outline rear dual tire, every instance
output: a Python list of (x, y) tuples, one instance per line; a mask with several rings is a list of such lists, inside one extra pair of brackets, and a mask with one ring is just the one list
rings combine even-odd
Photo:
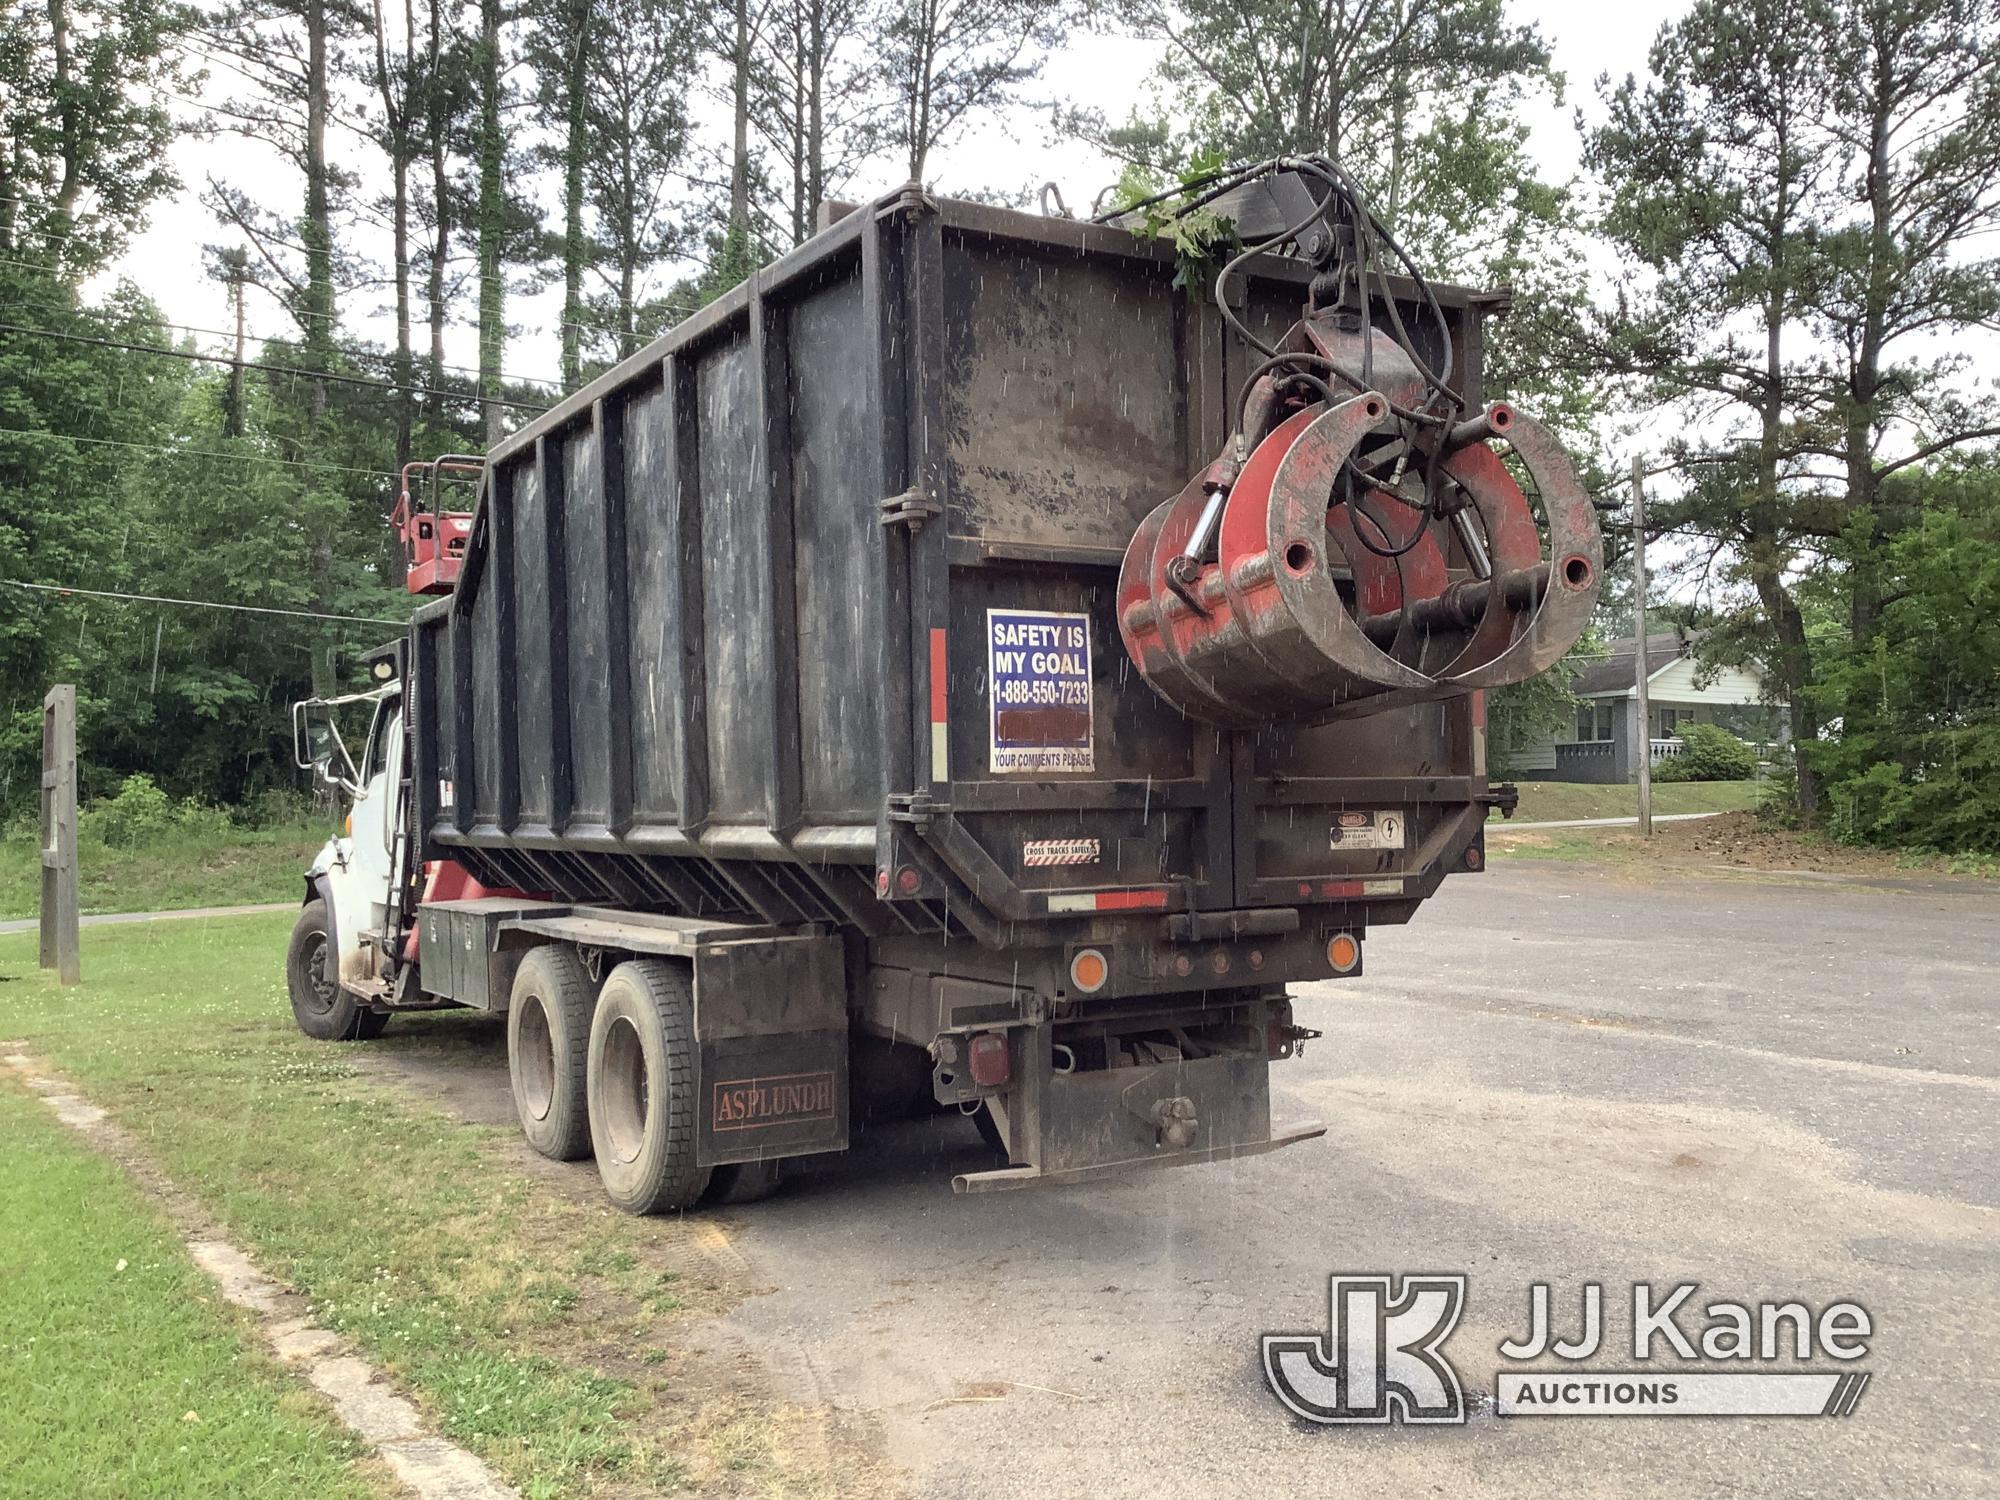
[(606, 1193), (618, 1207), (638, 1215), (675, 1211), (701, 1204), (742, 1204), (768, 1197), (779, 1184), (776, 1160), (698, 1168), (694, 1082), (698, 1072), (691, 983), (686, 965), (657, 958), (620, 963), (598, 987), (575, 949), (561, 944), (537, 947), (523, 959), (511, 992), (508, 1025), (509, 1084), (524, 1135), (535, 1150), (555, 1160), (579, 1160), (594, 1153)]
[(566, 946), (546, 945), (535, 948), (523, 958), (512, 985), (507, 1022), (510, 1085), (517, 1116), (527, 1142), (542, 1155), (558, 1161), (578, 1161), (591, 1153), (590, 1123), (587, 1109), (586, 1060), (597, 987), (577, 951)]
[(698, 1203), (710, 1185), (711, 1171), (697, 1165), (694, 1086), (697, 1070), (692, 988), (684, 965), (657, 959), (638, 959), (619, 965), (604, 983), (591, 1024), (588, 1047), (588, 1110), (599, 1172), (608, 1196), (622, 1209), (639, 1215), (686, 1209)]

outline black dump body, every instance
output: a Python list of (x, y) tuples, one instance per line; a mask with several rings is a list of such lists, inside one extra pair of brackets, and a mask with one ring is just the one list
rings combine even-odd
[[(819, 922), (894, 943), (942, 938), (976, 955), (1060, 946), (1126, 915), (1186, 938), (1264, 931), (1318, 932), (1406, 920), (1447, 871), (1478, 868), (1485, 787), (1483, 701), (1477, 693), (1318, 726), (1225, 731), (1188, 719), (1148, 688), (1125, 655), (1112, 609), (1121, 555), (1140, 520), (1205, 466), (1225, 441), (1228, 403), (1256, 356), (1227, 334), (1214, 308), (1174, 287), (1172, 251), (1119, 230), (907, 193), (858, 209), (495, 449), (460, 585), (414, 621), (410, 671), (417, 813), (425, 858), (458, 860), (483, 882), (573, 902), (780, 924)], [(1298, 317), (1311, 269), (1273, 256), (1252, 263), (1246, 317), (1273, 339)], [(1442, 287), (1462, 394), (1479, 404), (1482, 302)], [(1364, 836), (1329, 840), (1343, 820)]]

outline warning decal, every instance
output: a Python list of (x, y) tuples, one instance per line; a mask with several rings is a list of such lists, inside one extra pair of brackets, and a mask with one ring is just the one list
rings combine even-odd
[(1405, 847), (1405, 817), (1400, 811), (1345, 811), (1338, 814), (1331, 827), (1330, 843), (1333, 850), (1399, 850)]
[(1023, 867), (1081, 866), (1099, 863), (1101, 856), (1101, 842), (1095, 838), (1028, 840), (1023, 845)]
[(1094, 771), (1089, 623), (1087, 615), (1023, 610), (988, 609), (991, 770), (996, 773), (1051, 771)]

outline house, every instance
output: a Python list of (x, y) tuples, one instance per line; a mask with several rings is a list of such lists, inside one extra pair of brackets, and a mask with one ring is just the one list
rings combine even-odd
[[(1585, 660), (1570, 689), (1580, 699), (1572, 724), (1510, 755), (1508, 773), (1522, 779), (1610, 783), (1635, 781), (1637, 775), (1638, 713), (1633, 639), (1610, 642), (1606, 656)], [(1646, 736), (1652, 765), (1682, 752), (1677, 730), (1687, 723), (1714, 723), (1754, 745), (1773, 746), (1786, 738), (1786, 706), (1769, 702), (1762, 679), (1750, 668), (1701, 666), (1693, 655), (1693, 641), (1669, 632), (1646, 637), (1646, 665), (1651, 723)]]

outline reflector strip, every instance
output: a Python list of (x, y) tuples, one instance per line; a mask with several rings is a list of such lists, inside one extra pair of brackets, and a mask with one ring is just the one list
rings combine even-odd
[(1167, 905), (1168, 892), (1162, 888), (1050, 894), (1047, 907), (1051, 912), (1128, 910), (1135, 909), (1162, 909)]
[[(1371, 896), (1400, 895), (1404, 893), (1404, 880), (1400, 877), (1322, 882), (1317, 888), (1320, 899), (1346, 899)], [(1301, 885), (1301, 895), (1305, 894), (1307, 888)]]
[(932, 775), (933, 782), (948, 782), (950, 778), (948, 758), (947, 709), (948, 668), (947, 664), (946, 631), (940, 627), (930, 630), (930, 699)]

